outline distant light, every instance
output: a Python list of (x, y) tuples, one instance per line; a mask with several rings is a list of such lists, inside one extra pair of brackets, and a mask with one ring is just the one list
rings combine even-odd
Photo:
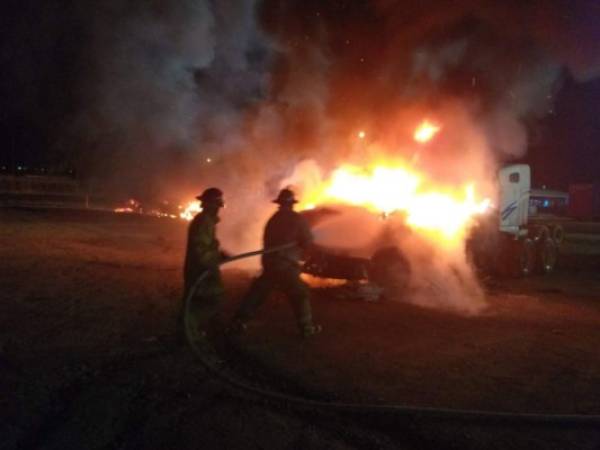
[(207, 156), (206, 161), (207, 163), (211, 163), (212, 162), (212, 158), (208, 157)]
[(367, 136), (366, 135), (365, 131), (362, 131), (362, 130), (358, 132), (358, 135), (357, 133), (359, 139), (363, 139)]

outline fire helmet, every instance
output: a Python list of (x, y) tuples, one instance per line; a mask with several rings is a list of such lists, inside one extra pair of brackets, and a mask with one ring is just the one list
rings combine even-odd
[(289, 205), (294, 204), (299, 202), (296, 200), (294, 192), (290, 189), (281, 189), (277, 198), (273, 200), (273, 202), (282, 205)]
[(220, 207), (224, 207), (223, 193), (221, 190), (215, 187), (212, 187), (207, 189), (200, 195), (195, 198), (201, 201), (203, 205), (211, 204)]

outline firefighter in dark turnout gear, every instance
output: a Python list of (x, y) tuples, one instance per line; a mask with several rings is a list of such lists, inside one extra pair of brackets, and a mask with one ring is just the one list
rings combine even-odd
[(216, 226), (219, 221), (218, 212), (224, 205), (223, 194), (218, 188), (208, 188), (197, 199), (201, 200), (202, 211), (194, 217), (189, 226), (184, 268), (184, 300), (188, 296), (198, 277), (207, 272), (200, 285), (190, 300), (190, 320), (192, 324), (192, 329), (196, 339), (205, 337), (208, 328), (216, 318), (224, 292), (224, 288), (219, 268), (219, 264), (225, 257), (220, 248), (219, 242), (216, 237)]
[(289, 249), (263, 255), (262, 260), (263, 273), (255, 279), (243, 300), (234, 320), (233, 330), (239, 332), (244, 330), (247, 322), (268, 296), (272, 292), (276, 290), (285, 294), (291, 303), (301, 334), (306, 337), (316, 334), (321, 331), (321, 326), (313, 324), (309, 290), (308, 286), (300, 279), (301, 269), (300, 262), (303, 252), (312, 245), (313, 237), (308, 224), (302, 216), (293, 210), (293, 206), (297, 201), (292, 191), (284, 188), (273, 202), (279, 204), (279, 209), (267, 222), (264, 233), (264, 249), (278, 247), (289, 243), (294, 244)]

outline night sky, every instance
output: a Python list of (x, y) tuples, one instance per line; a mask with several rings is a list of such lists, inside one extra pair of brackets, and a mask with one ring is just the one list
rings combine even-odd
[[(206, 143), (205, 149), (220, 143), (219, 127), (242, 127), (244, 121), (237, 117), (265, 101), (281, 106), (284, 94), (291, 98), (289, 85), (295, 68), (309, 60), (309, 44), (324, 48), (327, 40), (328, 76), (331, 82), (326, 110), (346, 124), (355, 118), (348, 111), (374, 111), (389, 99), (389, 85), (382, 77), (405, 79), (403, 68), (390, 64), (390, 49), (425, 42), (429, 45), (463, 36), (482, 38), (477, 42), (502, 43), (493, 33), (488, 34), (483, 17), (497, 5), (488, 1), (488, 12), (465, 13), (464, 17), (438, 18), (422, 21), (423, 11), (409, 11), (399, 3), (387, 0), (347, 2), (293, 1), (267, 1), (255, 6), (257, 25), (247, 23), (247, 15), (237, 15), (235, 1), (223, 2), (224, 9), (212, 2), (198, 2), (212, 9), (212, 32), (204, 35), (170, 2), (106, 2), (106, 7), (90, 2), (20, 0), (4, 2), (0, 16), (0, 104), (0, 164), (12, 168), (18, 165), (76, 168), (86, 177), (86, 166), (132, 151), (131, 141), (143, 140), (148, 147), (169, 148), (169, 158), (188, 158), (200, 142)], [(586, 50), (574, 61), (564, 62), (552, 99), (545, 112), (524, 118), (529, 134), (528, 155), (520, 159), (532, 163), (535, 183), (564, 189), (569, 183), (600, 179), (600, 78), (569, 69), (586, 67)], [(203, 131), (191, 136), (186, 132), (164, 140), (152, 134), (153, 122), (164, 124), (165, 115), (147, 118), (145, 108), (173, 110), (167, 100), (151, 98), (147, 106), (142, 101), (144, 93), (122, 97), (124, 113), (116, 119), (102, 102), (107, 92), (119, 99), (119, 93), (103, 90), (123, 73), (131, 78), (120, 93), (137, 84), (135, 57), (130, 70), (111, 69), (112, 55), (121, 49), (113, 42), (131, 42), (130, 48), (148, 42), (152, 44), (139, 61), (160, 73), (162, 63), (173, 50), (181, 59), (203, 50), (193, 38), (195, 32), (200, 40), (215, 39), (210, 60), (197, 57), (186, 69), (200, 98), (210, 98), (209, 107), (194, 109), (195, 119), (190, 129)], [(531, 3), (532, 17), (541, 17), (536, 8), (557, 8), (556, 17), (568, 17), (571, 44), (583, 48), (600, 39), (600, 9), (595, 2), (536, 2)], [(286, 136), (295, 140), (293, 130), (302, 129), (303, 139), (316, 133), (315, 115), (277, 106), (290, 131)], [(469, 85), (475, 65), (470, 62), (453, 69), (436, 88), (460, 96), (464, 85)], [(167, 38), (182, 29), (190, 29), (192, 38), (177, 36), (180, 44), (169, 47), (157, 33), (127, 33), (135, 26), (160, 23), (162, 16), (170, 27), (164, 34)], [(501, 2), (504, 14), (522, 8), (519, 2)], [(428, 2), (434, 12), (438, 3), (441, 11), (453, 10), (449, 1)], [(529, 38), (512, 36), (516, 55), (527, 54), (518, 46)], [(502, 88), (488, 89), (480, 95), (487, 99), (497, 99)], [(377, 87), (362, 97), (359, 86), (366, 82)], [(180, 80), (172, 90), (166, 90), (165, 98), (178, 97)], [(235, 44), (237, 29), (244, 30), (245, 45)], [(140, 81), (161, 88), (159, 76)], [(559, 42), (564, 31), (559, 28), (548, 42)], [(413, 31), (409, 37), (389, 31), (403, 28)], [(388, 16), (404, 14), (402, 21), (395, 25)], [(286, 44), (290, 50), (282, 53), (273, 43)], [(538, 35), (548, 37), (547, 21)], [(483, 52), (476, 49), (466, 56), (476, 58)], [(201, 23), (208, 13), (195, 10)], [(176, 103), (187, 114), (189, 103)], [(170, 127), (162, 135), (176, 135)], [(264, 81), (265, 73), (270, 77), (267, 88)], [(457, 2), (465, 7), (473, 2)], [(315, 70), (307, 63), (305, 71)]]
[(595, 80), (584, 83), (578, 83), (568, 78), (559, 92), (552, 113), (540, 122), (536, 138), (530, 147), (526, 161), (532, 165), (536, 184), (565, 189), (569, 183), (600, 180), (600, 80)]

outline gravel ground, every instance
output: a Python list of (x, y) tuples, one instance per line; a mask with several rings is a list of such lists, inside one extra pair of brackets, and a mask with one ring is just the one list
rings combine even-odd
[[(522, 425), (483, 424), (368, 414), (333, 414), (318, 410), (299, 411), (285, 405), (266, 403), (242, 394), (205, 371), (187, 348), (178, 344), (174, 333), (181, 288), (180, 268), (186, 226), (177, 221), (89, 212), (14, 210), (0, 210), (2, 268), (0, 272), (0, 414), (0, 449), (76, 449), (295, 448), (324, 449), (381, 448), (532, 449), (600, 449), (600, 430)], [(297, 337), (288, 304), (275, 297), (265, 305), (247, 333), (227, 356), (241, 378), (252, 380), (273, 380), (273, 389), (307, 393), (317, 398), (353, 402), (480, 409), (519, 412), (600, 414), (600, 280), (597, 260), (580, 264), (571, 258), (555, 276), (487, 282), (489, 309), (475, 318), (420, 308), (398, 301), (371, 303), (345, 298), (343, 289), (317, 289), (313, 292), (315, 315), (326, 329), (318, 338), (305, 341)], [(246, 273), (227, 271), (228, 297), (226, 316), (234, 309), (250, 278)]]

